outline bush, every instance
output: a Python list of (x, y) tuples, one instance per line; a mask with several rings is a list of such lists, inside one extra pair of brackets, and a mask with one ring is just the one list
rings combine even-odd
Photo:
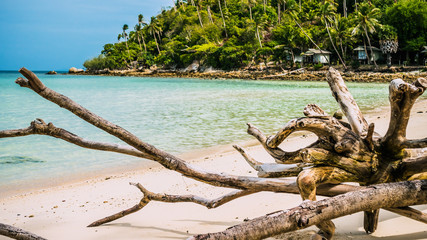
[(99, 70), (106, 69), (106, 68), (111, 69), (113, 66), (113, 61), (105, 56), (105, 55), (102, 54), (97, 57), (95, 57), (89, 60), (86, 60), (83, 65), (86, 69), (91, 71), (95, 70)]
[(354, 69), (358, 69), (360, 66), (360, 62), (357, 60), (353, 60), (351, 63), (351, 67)]
[(320, 70), (322, 68), (323, 68), (324, 65), (322, 63), (318, 63), (313, 66), (313, 67), (315, 71)]

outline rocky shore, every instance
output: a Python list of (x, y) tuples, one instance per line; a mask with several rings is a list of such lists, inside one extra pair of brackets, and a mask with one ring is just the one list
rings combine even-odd
[[(324, 69), (318, 71), (302, 69), (292, 70), (294, 71), (256, 70), (237, 70), (233, 71), (211, 70), (202, 72), (173, 70), (133, 70), (103, 70), (92, 72), (77, 72), (71, 74), (88, 75), (119, 76), (153, 77), (168, 77), (214, 79), (230, 79), (269, 80), (284, 80), (307, 81), (324, 81), (326, 72), (328, 70)], [(375, 72), (368, 70), (360, 70), (356, 72), (351, 71), (341, 72), (343, 77), (346, 82), (388, 82), (393, 79), (400, 78), (406, 81), (410, 82), (420, 77), (427, 77), (427, 67), (414, 67), (412, 68), (403, 68), (381, 69)]]

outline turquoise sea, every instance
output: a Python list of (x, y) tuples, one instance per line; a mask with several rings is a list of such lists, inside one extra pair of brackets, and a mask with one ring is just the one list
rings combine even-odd
[[(213, 80), (170, 78), (113, 77), (95, 76), (46, 75), (38, 72), (39, 78), (50, 88), (71, 98), (95, 113), (132, 132), (143, 140), (163, 150), (176, 154), (218, 145), (251, 139), (246, 133), (246, 123), (251, 122), (267, 133), (274, 133), (290, 119), (303, 116), (302, 111), (306, 104), (315, 103), (322, 107), (327, 113), (332, 113), (338, 109), (326, 82), (261, 81), (251, 80)], [(79, 174), (94, 174), (98, 171), (128, 166), (144, 161), (134, 157), (84, 149), (48, 136), (27, 136), (15, 138), (0, 139), (0, 189), (45, 179), (54, 179)], [(35, 118), (41, 118), (89, 140), (121, 143), (117, 139), (88, 124), (74, 115), (37, 95), (29, 89), (20, 87), (13, 81), (21, 75), (17, 72), (0, 72), (0, 130), (26, 128)], [(373, 83), (349, 83), (348, 86), (362, 110), (377, 107), (388, 103), (388, 85)]]

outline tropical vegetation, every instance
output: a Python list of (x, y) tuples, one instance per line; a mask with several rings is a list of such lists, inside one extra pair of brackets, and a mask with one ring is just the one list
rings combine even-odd
[(295, 58), (311, 48), (316, 48), (330, 51), (332, 63), (344, 66), (350, 65), (354, 66), (355, 56), (353, 49), (363, 45), (369, 64), (373, 47), (379, 48), (381, 44), (392, 42), (398, 44), (397, 53), (386, 51), (390, 60), (399, 61), (420, 65), (424, 56), (419, 52), (427, 43), (427, 5), (425, 0), (374, 0), (370, 1), (320, 0), (176, 0), (174, 6), (163, 10), (160, 14), (154, 17), (147, 23), (142, 14), (135, 17), (136, 24), (130, 32), (128, 24), (124, 24), (115, 43), (105, 44), (100, 56), (86, 61), (83, 65), (90, 70), (105, 69), (148, 68), (154, 66), (166, 69), (184, 68), (195, 61), (199, 62), (201, 66), (227, 70), (255, 66), (262, 64), (272, 63), (283, 68), (296, 67)]

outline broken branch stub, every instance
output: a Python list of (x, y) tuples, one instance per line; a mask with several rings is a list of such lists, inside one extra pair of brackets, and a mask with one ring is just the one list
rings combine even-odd
[(336, 70), (330, 67), (328, 72), (326, 76), (327, 81), (331, 89), (332, 94), (337, 102), (340, 106), (344, 114), (347, 118), (351, 126), (353, 131), (360, 136), (362, 136), (367, 132), (368, 126), (367, 122), (365, 119), (352, 95), (350, 93), (342, 78), (340, 73)]

